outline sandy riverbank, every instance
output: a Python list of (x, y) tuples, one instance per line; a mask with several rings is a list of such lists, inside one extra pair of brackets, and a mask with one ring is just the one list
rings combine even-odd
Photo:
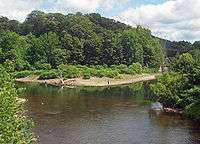
[[(103, 77), (103, 78), (92, 77), (91, 79), (87, 80), (85, 80), (81, 78), (69, 79), (64, 81), (64, 85), (67, 86), (108, 86), (123, 85), (135, 83), (139, 82), (148, 81), (156, 79), (156, 75), (159, 75), (157, 74), (143, 74), (139, 75), (133, 75), (135, 76), (129, 75), (123, 75), (119, 76), (122, 78), (107, 78)], [(28, 77), (24, 78), (16, 79), (17, 82), (30, 83), (37, 83), (53, 85), (58, 86), (62, 86), (61, 81), (60, 79), (56, 79), (42, 80), (38, 80), (38, 77)], [(109, 81), (109, 85), (108, 83)]]

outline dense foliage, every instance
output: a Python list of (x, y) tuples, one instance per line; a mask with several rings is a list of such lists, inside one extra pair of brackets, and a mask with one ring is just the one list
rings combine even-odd
[(164, 75), (159, 77), (156, 84), (152, 85), (152, 89), (154, 93), (165, 106), (184, 109), (186, 113), (187, 114), (193, 118), (193, 119), (200, 120), (200, 110), (199, 112), (200, 106), (200, 64), (197, 59), (193, 58), (192, 54), (186, 53), (182, 55), (181, 55), (173, 62), (172, 67), (172, 72), (164, 74)]
[(28, 122), (26, 118), (24, 115), (23, 117), (24, 113), (22, 106), (17, 100), (17, 94), (18, 92), (13, 83), (10, 74), (6, 72), (5, 68), (4, 67), (0, 65), (0, 107), (1, 105), (0, 112), (0, 143), (3, 144), (29, 144), (34, 142), (34, 138), (32, 134), (31, 129), (32, 124), (29, 120)]
[(113, 65), (109, 67), (105, 65), (103, 66), (98, 65), (94, 66), (89, 66), (91, 67), (80, 65), (66, 65), (62, 64), (58, 66), (58, 69), (44, 70), (39, 70), (31, 71), (33, 70), (18, 71), (13, 73), (15, 78), (23, 78), (31, 76), (31, 77), (38, 76), (39, 76), (39, 79), (43, 80), (48, 79), (61, 78), (61, 77), (65, 79), (74, 78), (79, 78), (90, 79), (90, 77), (97, 77), (101, 78), (103, 77), (116, 78), (120, 78), (120, 75), (127, 75), (125, 74), (132, 75), (146, 73), (153, 73), (155, 69), (151, 69), (146, 67), (141, 67), (143, 66), (139, 63), (133, 63), (132, 65), (128, 66), (123, 64), (119, 65)]
[[(198, 56), (199, 56), (200, 52), (200, 41), (197, 41), (192, 44), (192, 43), (185, 41), (171, 41), (160, 39), (162, 45), (165, 49), (166, 55), (168, 58), (173, 59), (178, 55), (182, 55), (181, 54), (189, 52), (190, 53), (194, 55), (195, 54), (197, 59)], [(198, 60), (199, 59), (200, 59), (199, 57)]]
[(152, 68), (158, 68), (163, 61), (164, 58), (163, 49), (158, 39), (152, 36), (150, 31), (139, 26), (136, 29), (126, 25), (107, 18), (102, 17), (98, 14), (88, 14), (84, 15), (80, 13), (64, 15), (57, 13), (49, 13), (49, 14), (39, 11), (34, 11), (28, 15), (27, 19), (22, 23), (8, 19), (4, 17), (0, 17), (0, 62), (1, 64), (8, 60), (14, 62), (16, 70), (46, 69), (47, 70), (58, 67), (60, 64), (83, 65), (119, 65), (121, 64), (130, 65), (137, 62), (144, 66)]

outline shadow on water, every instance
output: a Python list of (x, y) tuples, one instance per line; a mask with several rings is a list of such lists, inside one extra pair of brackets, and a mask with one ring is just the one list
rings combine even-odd
[(39, 85), (18, 85), (21, 87), (26, 87), (26, 91), (23, 96), (27, 99), (26, 107), (28, 111), (28, 115), (32, 118), (35, 123), (34, 133), (39, 136), (38, 143), (45, 144), (99, 144), (136, 144), (140, 143), (145, 144), (153, 144), (157, 143), (162, 144), (196, 144), (200, 143), (200, 129), (190, 121), (185, 118), (185, 117), (173, 115), (172, 116), (166, 115), (161, 115), (157, 116), (150, 113), (149, 112), (151, 98), (153, 97), (149, 89), (149, 82), (147, 83), (141, 83), (132, 85), (112, 87), (87, 87), (65, 88), (62, 89), (55, 87)]

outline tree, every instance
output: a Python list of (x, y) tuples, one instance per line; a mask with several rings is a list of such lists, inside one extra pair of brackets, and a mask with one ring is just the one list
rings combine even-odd
[(82, 64), (83, 60), (84, 60), (83, 49), (83, 41), (77, 38), (78, 37), (73, 37), (73, 42), (74, 48), (72, 49), (70, 57), (72, 65), (73, 64)]
[[(20, 63), (22, 64), (20, 69), (24, 69), (25, 68), (25, 64), (27, 63), (25, 59), (26, 55), (26, 52), (29, 47), (29, 46), (26, 42), (25, 38), (23, 37), (21, 37), (17, 34), (16, 33), (7, 31), (0, 34), (0, 64), (4, 63), (7, 60), (9, 60), (16, 63)], [(19, 68), (18, 65), (17, 68)], [(24, 66), (23, 64), (24, 62)]]
[[(114, 64), (118, 65), (123, 64), (130, 65), (138, 62), (142, 65), (152, 68), (158, 68), (163, 62), (164, 56), (162, 47), (158, 39), (152, 36), (150, 31), (139, 26), (136, 28), (132, 28), (129, 26), (111, 19), (105, 18), (97, 14), (87, 14), (85, 15), (81, 13), (64, 15), (57, 13), (46, 13), (39, 11), (33, 11), (27, 16), (26, 20), (22, 23), (14, 20), (10, 20), (4, 17), (0, 17), (0, 28), (3, 27), (0, 31), (0, 63), (4, 63), (8, 59), (15, 63), (16, 67), (16, 70), (32, 69), (33, 67), (38, 68), (38, 64), (44, 65), (49, 64), (54, 68), (63, 63), (74, 64), (95, 65), (99, 64), (101, 65), (105, 64), (110, 66)], [(14, 31), (13, 32), (5, 31), (6, 30)]]
[(184, 53), (186, 54), (181, 55), (176, 59), (172, 65), (172, 69), (177, 72), (186, 73), (191, 73), (195, 66), (195, 61), (192, 55), (188, 53)]
[(50, 63), (54, 69), (56, 66), (54, 61), (53, 63), (54, 59), (53, 61), (54, 57), (54, 52), (56, 49), (60, 49), (61, 48), (61, 44), (59, 38), (57, 34), (53, 33), (50, 32), (50, 33), (45, 34), (40, 37), (41, 43), (42, 41), (42, 46), (44, 49), (45, 54), (47, 61), (47, 63)]
[(91, 65), (95, 65), (100, 64), (100, 56), (99, 58), (101, 46), (101, 41), (98, 37), (98, 36), (94, 34), (91, 39), (85, 41), (84, 44), (84, 57), (85, 55), (83, 63), (86, 64)]
[(38, 11), (32, 11), (27, 17), (24, 23), (24, 25), (22, 25), (22, 34), (26, 34), (25, 35), (29, 33), (33, 33), (34, 35), (39, 36), (44, 34), (48, 31), (46, 29), (47, 21), (46, 14), (44, 12)]
[(52, 53), (52, 65), (54, 68), (58, 68), (56, 67), (62, 64), (67, 64), (69, 61), (70, 56), (68, 51), (61, 49), (54, 49)]
[(0, 30), (4, 30), (4, 31), (8, 30), (8, 25), (9, 19), (6, 17), (1, 16), (0, 19)]
[(124, 31), (121, 37), (121, 41), (123, 57), (123, 63), (126, 64), (130, 65), (130, 64), (138, 62), (142, 64), (143, 64), (143, 50), (142, 46), (138, 41), (138, 36), (136, 32), (137, 31), (130, 30), (126, 30), (128, 31)]
[(36, 38), (34, 35), (30, 34), (28, 35), (27, 36), (27, 42), (30, 46), (28, 50), (27, 48), (27, 51), (26, 58), (28, 62), (32, 65), (33, 65), (37, 62), (42, 60), (43, 62), (47, 63), (47, 59), (45, 51), (45, 47), (43, 46), (42, 41), (40, 38)]
[(200, 82), (200, 65), (195, 60), (192, 56), (191, 54), (187, 53), (180, 55), (175, 61), (172, 66), (174, 72), (168, 73), (163, 75), (158, 78), (157, 83), (152, 85), (151, 87), (154, 93), (159, 99), (162, 102), (167, 106), (171, 107), (182, 108), (188, 116), (189, 116), (196, 120), (200, 120), (200, 114), (198, 110), (200, 105), (200, 86), (199, 88)]
[(114, 61), (113, 58), (114, 54), (116, 51), (116, 45), (117, 41), (116, 40), (116, 35), (110, 31), (108, 31), (104, 33), (102, 42), (101, 55), (100, 53), (101, 64), (105, 64), (111, 66), (113, 63), (114, 65)]

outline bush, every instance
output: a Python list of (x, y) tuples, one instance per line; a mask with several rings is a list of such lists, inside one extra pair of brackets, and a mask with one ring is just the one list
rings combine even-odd
[(156, 84), (152, 84), (151, 87), (151, 89), (157, 98), (160, 98), (160, 103), (161, 101), (164, 105), (165, 106), (170, 107), (174, 107), (172, 108), (179, 106), (180, 104), (181, 95), (185, 88), (187, 80), (186, 79), (184, 76), (180, 75), (177, 73), (171, 72), (158, 77), (157, 80)]
[(129, 68), (125, 68), (123, 69), (122, 69), (118, 72), (121, 74), (132, 74), (131, 70)]
[(27, 70), (31, 70), (32, 68), (32, 67), (27, 61), (23, 60), (17, 59), (15, 63), (15, 70), (20, 71)]
[(114, 78), (118, 76), (120, 74), (116, 71), (109, 70), (111, 71), (106, 71), (105, 76), (110, 78)]
[(156, 70), (152, 68), (144, 67), (143, 68), (142, 73), (154, 73)]
[(0, 143), (3, 144), (30, 144), (35, 142), (34, 135), (33, 137), (32, 130), (32, 122), (28, 121), (26, 117), (22, 115), (24, 113), (22, 105), (17, 102), (17, 95), (18, 91), (15, 87), (14, 83), (12, 81), (12, 77), (5, 70), (5, 69), (0, 66), (0, 106), (1, 104), (0, 113)]
[(82, 72), (80, 72), (82, 71), (75, 66), (71, 65), (65, 65), (61, 64), (58, 68), (60, 73), (65, 77), (63, 78), (74, 78), (81, 77)]
[(91, 76), (96, 76), (98, 71), (99, 70), (97, 70), (93, 68), (89, 68), (88, 70)]
[(101, 78), (105, 76), (104, 72), (101, 70), (97, 70), (97, 72), (95, 76)]
[(116, 66), (119, 71), (123, 70), (128, 68), (127, 65), (121, 64), (117, 66)]
[(34, 75), (34, 73), (35, 72), (31, 71), (25, 70), (27, 71), (21, 71), (14, 73), (14, 77), (17, 78), (23, 78)]
[(45, 71), (47, 72), (43, 72), (39, 77), (40, 80), (51, 79), (59, 78), (58, 77), (58, 73), (55, 71)]
[(141, 64), (139, 63), (133, 63), (133, 64), (129, 66), (129, 68), (131, 72), (131, 74), (141, 74), (143, 69)]
[(44, 71), (45, 70), (36, 70), (32, 73), (34, 73), (34, 75), (38, 76), (42, 74)]
[(3, 65), (4, 65), (4, 66), (8, 72), (14, 72), (15, 68), (15, 66), (13, 62), (9, 60), (6, 60)]
[(85, 73), (83, 76), (83, 79), (90, 79), (90, 77), (91, 77), (89, 73)]
[(187, 115), (191, 117), (192, 119), (196, 120), (200, 120), (200, 102), (195, 102), (197, 103), (192, 103), (191, 105), (187, 106), (185, 111)]
[(92, 76), (101, 77), (99, 78), (105, 77), (114, 78), (118, 76), (120, 74), (137, 74), (142, 73), (143, 69), (142, 70), (142, 65), (139, 63), (135, 63), (128, 67), (128, 66), (122, 64), (117, 66), (118, 65), (112, 65), (111, 67), (98, 65), (96, 66), (86, 67), (88, 66), (74, 65), (67, 65), (61, 64), (58, 68), (60, 75), (61, 75), (65, 78), (74, 78), (81, 77), (81, 76), (85, 77), (85, 75), (90, 75), (90, 77)]
[(107, 67), (106, 65), (102, 66), (103, 65), (98, 65), (94, 67), (95, 69), (99, 70), (103, 69)]
[(38, 70), (50, 70), (51, 69), (51, 65), (47, 63), (41, 62), (40, 61), (35, 63), (35, 68)]

